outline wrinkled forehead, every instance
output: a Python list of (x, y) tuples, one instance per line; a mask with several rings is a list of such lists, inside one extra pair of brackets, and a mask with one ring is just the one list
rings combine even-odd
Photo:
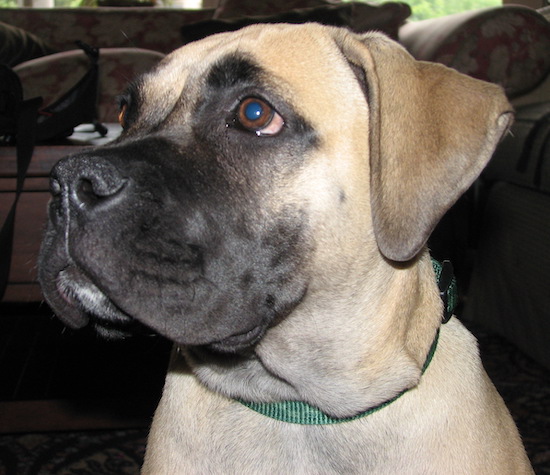
[(280, 94), (293, 102), (294, 106), (314, 123), (326, 119), (335, 105), (340, 104), (343, 95), (350, 96), (350, 88), (356, 83), (354, 76), (326, 28), (319, 25), (280, 25), (254, 25), (235, 32), (219, 34), (185, 46), (173, 52), (164, 59), (155, 71), (143, 78), (140, 86), (146, 97), (154, 97), (168, 109), (176, 102), (183, 92), (199, 95), (207, 82), (218, 81), (220, 86), (239, 81), (256, 81), (275, 89)]

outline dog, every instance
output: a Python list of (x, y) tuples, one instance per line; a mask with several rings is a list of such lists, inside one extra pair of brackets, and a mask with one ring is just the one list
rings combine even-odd
[(513, 420), (481, 364), (475, 339), (455, 317), (443, 325), (444, 305), (426, 242), (439, 219), (476, 179), (511, 122), (513, 111), (499, 87), (465, 76), (443, 66), (414, 60), (403, 48), (380, 33), (355, 34), (336, 27), (279, 24), (250, 26), (238, 31), (211, 36), (170, 53), (154, 70), (135, 80), (121, 100), (122, 136), (111, 144), (63, 158), (52, 170), (48, 225), (41, 250), (39, 276), (46, 300), (66, 324), (76, 329), (88, 325), (107, 338), (122, 337), (143, 326), (175, 342), (165, 387), (152, 423), (143, 469), (144, 474), (294, 474), (533, 474)]

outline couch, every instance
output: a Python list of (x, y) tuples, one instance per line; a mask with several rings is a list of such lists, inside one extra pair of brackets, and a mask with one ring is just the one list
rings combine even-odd
[[(550, 294), (544, 291), (550, 276), (550, 237), (546, 223), (550, 222), (549, 177), (550, 149), (544, 127), (548, 117), (545, 109), (550, 101), (550, 41), (549, 8), (537, 11), (517, 6), (484, 9), (421, 22), (406, 21), (412, 12), (405, 3), (391, 2), (378, 6), (323, 0), (258, 1), (254, 0), (222, 0), (216, 9), (192, 11), (156, 8), (87, 8), (68, 10), (0, 9), (0, 22), (20, 29), (14, 34), (27, 35), (24, 40), (33, 45), (16, 58), (13, 68), (21, 76), (27, 97), (41, 94), (47, 103), (75, 82), (86, 71), (87, 61), (82, 52), (74, 49), (74, 40), (81, 40), (101, 49), (101, 88), (99, 100), (99, 119), (108, 122), (116, 121), (117, 107), (113, 99), (133, 76), (152, 66), (166, 54), (185, 43), (215, 32), (235, 29), (250, 22), (315, 21), (348, 27), (356, 31), (380, 30), (397, 39), (418, 59), (439, 62), (475, 77), (501, 84), (518, 111), (514, 134), (503, 142), (483, 176), (445, 217), (430, 240), (431, 251), (439, 258), (452, 258), (461, 284), (462, 318), (488, 326), (507, 337), (536, 359), (550, 367), (550, 355), (546, 343), (550, 335)], [(530, 161), (524, 156), (535, 149), (538, 156)], [(538, 178), (533, 180), (532, 167), (538, 168)], [(518, 223), (523, 223), (523, 231), (517, 231)], [(0, 40), (0, 61), (2, 57), (2, 44)]]

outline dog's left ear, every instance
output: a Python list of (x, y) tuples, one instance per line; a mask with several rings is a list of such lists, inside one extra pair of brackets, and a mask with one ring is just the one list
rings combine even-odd
[(342, 30), (334, 30), (335, 41), (357, 74), (365, 90), (370, 110), (370, 137), (371, 197), (374, 231), (380, 251), (391, 260), (406, 261), (414, 257), (423, 247), (438, 221), (477, 177), (490, 158), (497, 144), (510, 125), (513, 117), (512, 109), (500, 87), (471, 78), (439, 64), (417, 61), (402, 47), (381, 34), (373, 33), (358, 36)]

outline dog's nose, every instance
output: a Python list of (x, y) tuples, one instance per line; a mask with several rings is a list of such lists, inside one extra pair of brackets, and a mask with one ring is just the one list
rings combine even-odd
[(51, 194), (56, 197), (66, 193), (69, 201), (82, 207), (81, 205), (92, 206), (109, 201), (120, 194), (128, 181), (114, 165), (103, 158), (84, 156), (67, 157), (60, 161), (51, 172), (50, 189)]

